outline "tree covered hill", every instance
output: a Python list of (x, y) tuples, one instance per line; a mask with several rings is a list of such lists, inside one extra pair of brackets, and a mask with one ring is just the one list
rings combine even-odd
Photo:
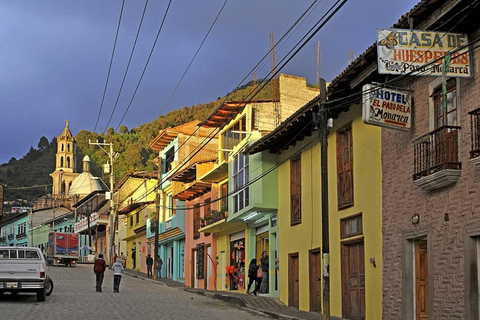
[[(86, 130), (81, 130), (75, 137), (77, 145), (77, 173), (82, 171), (82, 160), (85, 154), (91, 157), (91, 171), (94, 176), (102, 177), (102, 165), (108, 161), (108, 155), (97, 146), (89, 144), (89, 140), (94, 141), (98, 140), (113, 143), (114, 152), (118, 153), (118, 157), (115, 162), (115, 180), (118, 181), (130, 172), (148, 170), (158, 170), (153, 161), (156, 156), (149, 147), (149, 143), (157, 136), (160, 130), (179, 125), (194, 120), (204, 121), (224, 100), (239, 101), (250, 98), (249, 94), (253, 91), (254, 86), (250, 83), (242, 87), (238, 88), (223, 98), (219, 98), (215, 101), (172, 111), (165, 115), (160, 116), (152, 122), (141, 125), (137, 128), (129, 129), (125, 126), (120, 126), (118, 132), (111, 128), (100, 134)], [(46, 137), (42, 137), (38, 143), (37, 148), (31, 147), (28, 153), (22, 158), (18, 160), (12, 157), (8, 163), (0, 165), (0, 184), (5, 185), (5, 200), (23, 199), (31, 203), (40, 197), (52, 191), (52, 178), (48, 175), (55, 171), (55, 155), (57, 151), (57, 142), (55, 137), (49, 141)], [(255, 96), (254, 100), (272, 99), (271, 86), (267, 85)], [(104, 181), (108, 184), (108, 177), (104, 177)]]

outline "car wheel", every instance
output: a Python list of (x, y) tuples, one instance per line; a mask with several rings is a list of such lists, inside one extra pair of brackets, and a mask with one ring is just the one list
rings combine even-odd
[(46, 300), (46, 291), (44, 287), (43, 289), (39, 289), (37, 292), (37, 301), (41, 302)]
[(54, 283), (53, 285), (53, 280), (50, 278), (49, 278), (46, 283), (45, 286), (46, 296), (52, 295), (51, 294), (53, 291)]

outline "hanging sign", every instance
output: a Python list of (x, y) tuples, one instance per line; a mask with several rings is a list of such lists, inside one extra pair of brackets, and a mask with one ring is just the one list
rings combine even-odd
[(403, 75), (405, 74), (427, 76), (442, 76), (444, 66), (443, 61), (445, 56), (449, 51), (451, 54), (451, 61), (445, 76), (456, 77), (471, 77), (470, 57), (467, 46), (468, 38), (466, 34), (414, 30), (397, 29), (377, 29), (377, 41), (378, 73), (385, 74)]
[(411, 126), (411, 114), (412, 110), (411, 95), (408, 93), (390, 89), (368, 84), (363, 86), (362, 99), (362, 116), (364, 123), (379, 126), (400, 130), (409, 130)]

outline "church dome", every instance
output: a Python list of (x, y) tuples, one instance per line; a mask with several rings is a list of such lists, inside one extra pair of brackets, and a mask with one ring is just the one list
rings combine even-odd
[(83, 159), (83, 172), (73, 180), (69, 191), (69, 195), (87, 195), (95, 191), (101, 191), (102, 187), (98, 178), (94, 177), (90, 172), (90, 157), (86, 154)]
[(96, 178), (89, 172), (83, 172), (73, 180), (72, 184), (69, 191), (69, 195), (87, 195), (94, 191), (101, 191), (102, 187), (98, 178)]

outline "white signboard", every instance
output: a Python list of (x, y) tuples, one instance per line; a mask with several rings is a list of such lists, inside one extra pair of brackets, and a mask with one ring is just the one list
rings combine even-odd
[(392, 74), (399, 75), (406, 74), (428, 76), (442, 76), (444, 68), (444, 58), (449, 51), (450, 53), (450, 63), (447, 65), (446, 76), (457, 77), (471, 77), (470, 57), (467, 46), (457, 51), (457, 49), (468, 43), (467, 35), (454, 33), (399, 29), (377, 29), (377, 38), (378, 72), (381, 74)]
[(364, 123), (379, 126), (400, 130), (409, 130), (411, 126), (411, 114), (412, 110), (411, 99), (411, 95), (408, 93), (367, 84), (363, 86), (362, 102), (362, 115)]

